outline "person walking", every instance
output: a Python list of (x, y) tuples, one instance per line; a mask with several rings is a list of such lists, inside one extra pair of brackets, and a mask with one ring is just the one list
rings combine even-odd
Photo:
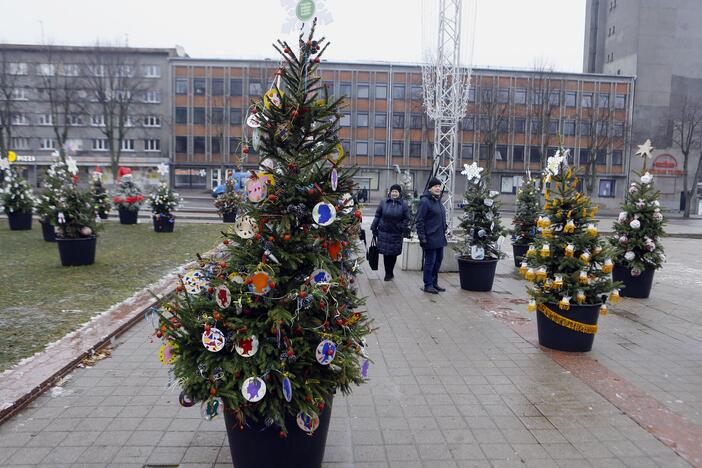
[(420, 198), (420, 202), (416, 216), (416, 227), (421, 246), (424, 252), (423, 277), (423, 290), (428, 293), (435, 294), (446, 290), (438, 285), (438, 274), (443, 258), (443, 248), (447, 245), (446, 232), (447, 227), (445, 209), (441, 202), (442, 189), (441, 182), (438, 178), (434, 177), (428, 183), (428, 190)]
[(390, 187), (389, 195), (387, 199), (380, 202), (376, 210), (375, 216), (370, 229), (377, 241), (378, 250), (383, 256), (385, 272), (385, 281), (390, 281), (394, 278), (393, 270), (398, 256), (402, 251), (403, 238), (407, 233), (409, 226), (409, 209), (407, 204), (402, 198), (402, 190), (400, 185), (395, 184)]

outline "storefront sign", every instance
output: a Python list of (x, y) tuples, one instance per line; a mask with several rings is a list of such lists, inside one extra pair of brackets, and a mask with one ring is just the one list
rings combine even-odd
[(36, 162), (36, 157), (32, 155), (16, 155), (16, 162)]
[(663, 175), (667, 175), (680, 176), (684, 174), (683, 170), (678, 169), (677, 161), (674, 156), (668, 153), (664, 153), (656, 156), (653, 162), (650, 172), (654, 174)]

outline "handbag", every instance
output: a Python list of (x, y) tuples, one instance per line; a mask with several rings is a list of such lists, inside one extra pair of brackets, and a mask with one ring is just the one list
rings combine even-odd
[(367, 260), (372, 270), (378, 270), (379, 254), (379, 250), (378, 250), (376, 237), (374, 236), (368, 249), (367, 256)]

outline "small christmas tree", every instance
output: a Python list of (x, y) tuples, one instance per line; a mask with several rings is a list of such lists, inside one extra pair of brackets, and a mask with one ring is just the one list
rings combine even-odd
[(549, 158), (544, 178), (544, 213), (537, 221), (539, 231), (534, 242), (529, 249), (519, 271), (533, 284), (527, 288), (532, 299), (528, 307), (529, 311), (534, 311), (538, 308), (551, 320), (564, 326), (572, 324), (548, 307), (541, 307), (548, 303), (556, 304), (561, 311), (569, 311), (572, 304), (601, 304), (601, 313), (606, 313), (607, 307), (602, 298), (611, 293), (611, 302), (616, 302), (619, 297), (610, 277), (613, 265), (610, 255), (599, 236), (595, 216), (597, 208), (592, 206), (591, 200), (578, 191), (577, 169), (569, 168), (567, 162), (568, 153), (561, 148), (555, 155)]
[(167, 183), (161, 182), (155, 192), (150, 195), (149, 200), (150, 206), (153, 214), (157, 216), (165, 217), (169, 218), (173, 217), (173, 213), (180, 205), (182, 200), (179, 194), (171, 189)]
[(36, 202), (30, 185), (17, 173), (13, 167), (8, 167), (4, 172), (4, 179), (3, 186), (0, 190), (0, 202), (5, 213), (9, 215), (16, 213), (23, 214), (32, 214)]
[(62, 239), (73, 239), (97, 236), (98, 225), (96, 219), (96, 213), (91, 194), (88, 191), (80, 189), (77, 184), (71, 183), (65, 185), (57, 192), (56, 209), (56, 221), (54, 221), (56, 228), (56, 237)]
[(364, 380), (368, 364), (363, 352), (364, 338), (371, 330), (354, 283), (358, 269), (357, 243), (361, 214), (354, 208), (351, 194), (355, 169), (341, 166), (341, 146), (337, 131), (342, 99), (330, 102), (318, 70), (324, 40), (313, 40), (314, 25), (307, 40), (300, 36), (299, 52), (281, 41), (279, 50), (285, 62), (263, 100), (252, 103), (246, 123), (260, 134), (262, 159), (267, 158), (272, 171), (252, 174), (246, 185), (247, 204), (225, 239), (226, 250), (220, 258), (201, 259), (201, 269), (185, 274), (174, 302), (164, 305), (156, 335), (163, 338), (162, 361), (173, 364), (174, 375), (182, 386), (181, 403), (203, 402), (205, 414), (215, 415), (222, 402), (240, 425), (263, 424), (279, 428), (281, 438), (294, 429), (285, 425), (286, 417), (296, 418), (299, 428), (312, 433), (320, 412), (329, 404), (335, 390), (345, 393)]
[(523, 181), (517, 193), (516, 208), (516, 213), (513, 219), (514, 228), (512, 232), (513, 242), (521, 245), (533, 243), (537, 232), (537, 221), (540, 211), (540, 197), (539, 190), (536, 185), (536, 180), (532, 179), (530, 174)]
[(119, 209), (131, 211), (138, 211), (144, 201), (143, 191), (140, 186), (133, 181), (131, 174), (127, 174), (122, 177), (113, 197), (113, 202), (116, 208)]
[(465, 164), (462, 174), (467, 176), (466, 189), (464, 196), (464, 213), (459, 226), (465, 231), (464, 243), (459, 249), (461, 255), (468, 256), (474, 260), (493, 259), (503, 258), (505, 254), (501, 250), (498, 241), (506, 232), (502, 225), (500, 214), (501, 205), (498, 192), (491, 191), (488, 186), (490, 178), (489, 173), (481, 168), (475, 162), (470, 165)]
[(57, 224), (57, 208), (58, 198), (66, 187), (72, 184), (78, 172), (77, 166), (74, 160), (70, 157), (66, 160), (60, 156), (49, 168), (45, 176), (42, 181), (42, 185), (44, 192), (39, 196), (36, 211), (43, 223)]
[(225, 187), (225, 191), (218, 196), (214, 201), (214, 205), (221, 217), (226, 214), (236, 213), (239, 209), (243, 202), (243, 197), (241, 193), (236, 190), (235, 181), (231, 178), (226, 181)]
[(102, 173), (95, 171), (90, 183), (90, 192), (93, 202), (94, 208), (98, 216), (103, 219), (107, 218), (111, 207), (110, 198), (106, 190), (102, 181)]

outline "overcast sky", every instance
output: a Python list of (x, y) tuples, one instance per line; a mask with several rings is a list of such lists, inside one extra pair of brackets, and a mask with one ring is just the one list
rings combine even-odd
[[(130, 46), (172, 47), (178, 43), (192, 57), (272, 58), (276, 55), (270, 45), (278, 37), (290, 39), (294, 34), (284, 31), (290, 9), (297, 0), (1, 0), (0, 42), (93, 45), (98, 38), (103, 42), (128, 42)], [(582, 72), (585, 0), (478, 0), (473, 64), (478, 66), (530, 68), (536, 63), (544, 63), (558, 70)], [(439, 0), (317, 0), (318, 10), (328, 21), (319, 29), (333, 44), (325, 55), (328, 60), (353, 61), (371, 60), (415, 63), (421, 61), (426, 44), (422, 44), (435, 27), (429, 9)]]

